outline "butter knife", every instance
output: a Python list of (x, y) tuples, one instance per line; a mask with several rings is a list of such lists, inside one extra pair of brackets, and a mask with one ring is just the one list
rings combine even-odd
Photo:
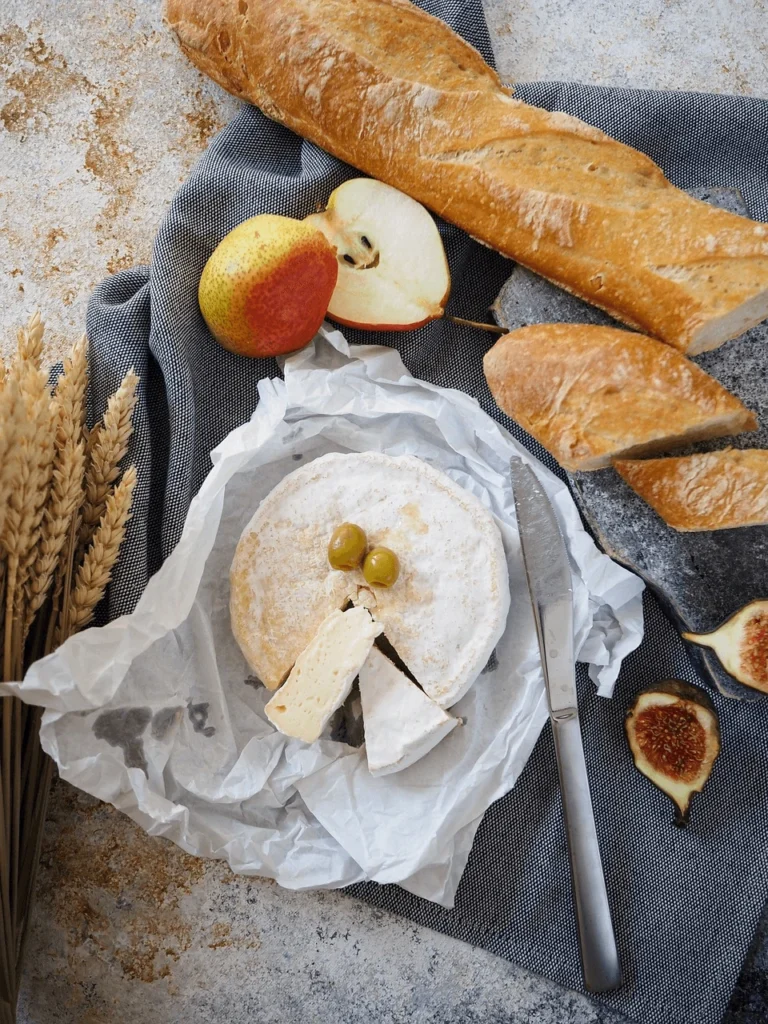
[(553, 507), (531, 468), (518, 458), (512, 458), (510, 467), (517, 520), (528, 586), (532, 603), (557, 757), (561, 794), (569, 849), (573, 894), (578, 927), (582, 970), (586, 988), (596, 993), (615, 989), (621, 982), (619, 961), (600, 855), (583, 749), (576, 693), (571, 576), (566, 548)]

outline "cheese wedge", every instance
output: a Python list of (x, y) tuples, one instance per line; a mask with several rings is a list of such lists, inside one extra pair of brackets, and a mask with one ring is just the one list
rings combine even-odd
[[(366, 605), (424, 691), (445, 709), (460, 699), (478, 677), (504, 631), (510, 600), (506, 560), (500, 533), (493, 516), (480, 500), (440, 471), (416, 457), (367, 452), (323, 455), (285, 477), (262, 502), (240, 538), (230, 573), (230, 608), (233, 633), (254, 673), (268, 689), (276, 690), (329, 613), (351, 603)], [(343, 522), (357, 523), (365, 532), (370, 546), (384, 545), (398, 554), (401, 574), (394, 586), (371, 591), (360, 570), (344, 572), (330, 568), (326, 547), (335, 528)]]
[(383, 654), (373, 646), (359, 674), (368, 769), (374, 776), (394, 773), (410, 766), (428, 753), (450, 732), (459, 724), (459, 719), (449, 715), (408, 678)]
[(321, 624), (314, 638), (299, 656), (286, 681), (267, 704), (265, 710), (267, 717), (278, 730), (286, 735), (311, 743), (318, 739), (333, 714), (348, 696), (354, 681), (371, 650), (372, 644), (382, 627), (374, 622), (366, 609), (359, 607), (345, 612), (334, 610)]

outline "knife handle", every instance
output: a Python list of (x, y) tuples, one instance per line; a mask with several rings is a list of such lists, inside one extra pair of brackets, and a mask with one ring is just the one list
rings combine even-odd
[(585, 987), (590, 991), (603, 992), (616, 988), (621, 982), (620, 967), (601, 860), (591, 800), (578, 713), (573, 709), (552, 718), (565, 822), (569, 848), (574, 898), (579, 934), (580, 950)]

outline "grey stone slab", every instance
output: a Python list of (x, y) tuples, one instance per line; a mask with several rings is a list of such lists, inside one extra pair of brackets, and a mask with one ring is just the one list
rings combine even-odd
[[(568, 475), (582, 515), (605, 550), (646, 578), (674, 619), (687, 628), (710, 629), (743, 603), (765, 595), (765, 568), (768, 551), (768, 528), (759, 527), (711, 534), (675, 534), (612, 470)], [(735, 341), (695, 360), (758, 413), (760, 430), (737, 438), (693, 446), (688, 451), (726, 446), (768, 447), (768, 348), (768, 325), (762, 324)], [(604, 313), (516, 265), (497, 299), (493, 311), (497, 322), (511, 330), (530, 323), (575, 322), (621, 326)], [(768, 1018), (768, 908), (767, 904), (723, 1024), (764, 1024)], [(713, 654), (691, 647), (692, 656), (723, 692), (740, 699), (762, 699), (727, 676)], [(736, 213), (746, 213), (742, 198), (735, 190), (717, 188), (695, 190), (695, 196)]]
[[(582, 514), (603, 549), (646, 580), (681, 630), (700, 632), (712, 630), (747, 602), (766, 596), (765, 567), (768, 562), (768, 526), (700, 533), (680, 533), (670, 528), (611, 468), (595, 472), (569, 474), (571, 487)], [(680, 448), (676, 454), (715, 450), (729, 446), (768, 448), (768, 324), (762, 323), (738, 339), (695, 358), (696, 362), (757, 413), (760, 426), (757, 431)], [(501, 291), (493, 309), (497, 322), (511, 330), (529, 323), (565, 322), (603, 324), (622, 327), (607, 315), (517, 265)], [(725, 695), (750, 699), (763, 699), (725, 673), (713, 652), (690, 645), (691, 655)], [(732, 212), (746, 213), (742, 198), (734, 189), (697, 189), (696, 196)]]

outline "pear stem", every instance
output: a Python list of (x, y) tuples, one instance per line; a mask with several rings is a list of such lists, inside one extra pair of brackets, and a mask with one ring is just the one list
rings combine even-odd
[(444, 318), (463, 326), (467, 326), (495, 333), (502, 334), (508, 333), (506, 328), (496, 325), (478, 322), (470, 320), (444, 313)]

